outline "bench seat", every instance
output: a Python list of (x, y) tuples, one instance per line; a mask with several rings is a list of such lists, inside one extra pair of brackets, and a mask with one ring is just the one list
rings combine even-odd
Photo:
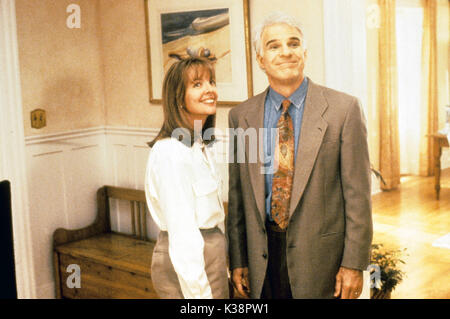
[[(152, 286), (150, 269), (152, 253), (155, 243), (134, 238), (127, 235), (112, 232), (101, 234), (85, 239), (57, 246), (55, 250), (58, 260), (62, 297), (69, 298), (118, 298), (123, 299), (128, 298), (151, 299), (158, 298)], [(73, 272), (66, 269), (71, 264), (77, 264), (80, 268), (81, 288), (71, 288), (66, 283), (67, 279)]]
[[(79, 229), (70, 229), (58, 228), (53, 235), (53, 258), (55, 281), (55, 293), (57, 298), (102, 298), (106, 299), (115, 298), (125, 299), (126, 298), (153, 299), (158, 297), (152, 286), (151, 275), (151, 261), (155, 242), (148, 238), (146, 228), (146, 216), (148, 212), (145, 201), (145, 191), (109, 186), (104, 186), (97, 191), (97, 215), (95, 221), (89, 226)], [(112, 231), (110, 223), (110, 200), (128, 201), (132, 225), (132, 235)], [(76, 270), (79, 266), (80, 289), (76, 287), (75, 282)]]

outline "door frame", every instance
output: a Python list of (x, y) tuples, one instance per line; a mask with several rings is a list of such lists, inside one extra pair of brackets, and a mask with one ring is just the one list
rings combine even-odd
[(9, 180), (11, 184), (11, 197), (16, 281), (18, 298), (36, 298), (36, 287), (33, 254), (27, 180), (23, 112), (22, 104), (16, 20), (15, 0), (0, 0), (0, 71), (0, 128), (0, 180)]

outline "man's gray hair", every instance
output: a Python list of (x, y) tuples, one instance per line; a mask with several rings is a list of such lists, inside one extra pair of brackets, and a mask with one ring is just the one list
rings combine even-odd
[(284, 23), (296, 28), (300, 31), (302, 43), (302, 47), (306, 50), (306, 42), (304, 34), (302, 30), (302, 26), (298, 19), (282, 12), (277, 11), (272, 13), (265, 18), (262, 23), (256, 26), (253, 31), (253, 43), (255, 50), (256, 54), (262, 55), (261, 48), (261, 37), (265, 27), (275, 24), (280, 23)]

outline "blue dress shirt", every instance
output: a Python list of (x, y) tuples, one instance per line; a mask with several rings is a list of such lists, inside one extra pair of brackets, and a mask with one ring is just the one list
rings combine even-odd
[[(265, 179), (265, 209), (267, 217), (272, 221), (271, 214), (272, 181), (273, 175), (271, 171), (273, 163), (273, 153), (275, 149), (276, 139), (276, 129), (278, 121), (281, 116), (282, 112), (281, 104), (286, 98), (276, 92), (270, 87), (264, 105), (264, 128), (266, 129), (264, 133), (264, 166), (266, 170)], [(305, 77), (302, 83), (292, 95), (287, 99), (291, 101), (291, 104), (288, 111), (293, 121), (295, 144), (295, 153), (294, 162), (297, 154), (298, 142), (300, 134), (304, 107), (308, 84), (307, 78)]]

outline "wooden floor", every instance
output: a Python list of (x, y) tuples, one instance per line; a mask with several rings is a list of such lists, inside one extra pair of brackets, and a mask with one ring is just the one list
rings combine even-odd
[(373, 196), (374, 243), (382, 243), (389, 248), (406, 248), (406, 255), (403, 260), (407, 263), (401, 266), (407, 276), (403, 281), (392, 293), (392, 298), (443, 298), (450, 299), (450, 249), (433, 247), (431, 243), (450, 232), (450, 169), (442, 171), (440, 200), (436, 200), (434, 189), (434, 177), (402, 177), (402, 183), (399, 189), (391, 192), (382, 192)]

